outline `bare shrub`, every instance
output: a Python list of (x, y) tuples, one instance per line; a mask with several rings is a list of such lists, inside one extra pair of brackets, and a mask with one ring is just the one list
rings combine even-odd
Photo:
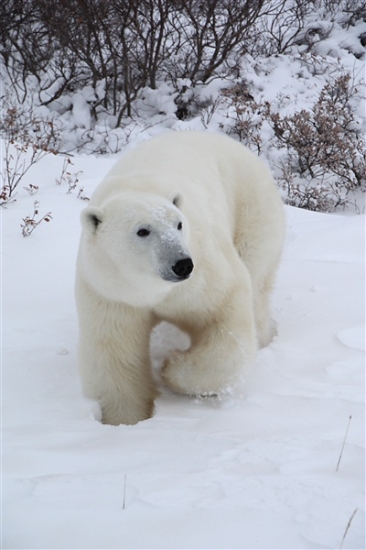
[(144, 87), (157, 88), (159, 80), (189, 78), (193, 86), (198, 82), (206, 82), (219, 71), (230, 71), (229, 58), (237, 48), (243, 51), (248, 32), (262, 12), (269, 0), (211, 0), (201, 3), (191, 0), (90, 0), (83, 2), (76, 0), (64, 0), (60, 3), (43, 0), (3, 0), (0, 15), (4, 12), (4, 24), (0, 23), (0, 53), (9, 76), (18, 94), (18, 101), (24, 101), (27, 95), (30, 76), (37, 81), (39, 101), (44, 105), (49, 105), (65, 94), (71, 94), (89, 85), (95, 92), (95, 97), (88, 106), (95, 121), (99, 112), (104, 110), (117, 118), (117, 125), (121, 124), (122, 118), (134, 116), (133, 102)]
[(262, 149), (262, 138), (261, 133), (262, 127), (267, 110), (265, 104), (256, 102), (249, 92), (245, 83), (245, 81), (230, 88), (223, 90), (223, 94), (227, 99), (229, 103), (228, 108), (228, 117), (230, 121), (226, 130), (227, 134), (236, 136), (243, 144), (260, 154)]
[[(366, 21), (366, 0), (360, 0), (305, 0), (269, 0), (265, 6), (261, 17), (258, 17), (247, 40), (247, 50), (254, 57), (261, 55), (267, 56), (287, 53), (294, 50), (299, 46), (305, 46), (308, 53), (313, 51), (313, 45), (329, 37), (335, 23), (347, 28), (361, 21)], [(313, 19), (314, 10), (318, 16), (317, 20)]]
[[(348, 27), (354, 25), (358, 21), (366, 21), (366, 0), (343, 0), (342, 5), (343, 20), (343, 24)], [(338, 4), (338, 0), (325, 0), (325, 4)]]
[(282, 117), (280, 113), (272, 112), (268, 105), (268, 119), (273, 128), (278, 145), (287, 149), (288, 166), (305, 181), (305, 187), (289, 181), (288, 174), (283, 173), (283, 182), (288, 192), (289, 201), (293, 204), (314, 210), (330, 210), (346, 203), (348, 192), (366, 188), (366, 146), (351, 105), (351, 99), (358, 90), (352, 85), (350, 75), (343, 75), (325, 85), (311, 110), (302, 110), (291, 116)]
[(29, 186), (23, 188), (30, 194), (28, 195), (33, 195), (37, 193), (39, 189), (39, 186), (33, 184), (29, 184)]
[(260, 155), (264, 147), (263, 138), (263, 123), (270, 124), (274, 133), (274, 140), (266, 144), (266, 148), (275, 146), (281, 158), (273, 168), (279, 173), (278, 182), (286, 194), (286, 202), (291, 205), (317, 211), (331, 211), (338, 207), (354, 206), (357, 211), (357, 205), (352, 202), (350, 193), (359, 190), (366, 191), (366, 142), (361, 130), (361, 123), (355, 115), (353, 103), (358, 94), (358, 89), (349, 75), (344, 74), (330, 80), (322, 89), (317, 100), (309, 111), (304, 109), (289, 116), (284, 116), (279, 112), (274, 112), (268, 102), (256, 101), (250, 94), (245, 81), (223, 90), (222, 94), (226, 101), (227, 123), (221, 125), (223, 130), (234, 136)]
[(225, 65), (236, 47), (243, 51), (245, 47), (246, 36), (250, 29), (261, 14), (266, 4), (266, 0), (209, 0), (198, 4), (195, 0), (180, 0), (177, 4), (176, 17), (174, 24), (177, 33), (180, 37), (181, 46), (175, 70), (179, 67), (180, 78), (188, 78), (193, 82), (206, 82), (214, 75), (216, 70)]
[(56, 178), (56, 184), (59, 185), (66, 183), (68, 187), (67, 194), (71, 194), (73, 190), (75, 190), (78, 184), (81, 172), (72, 173), (69, 168), (74, 165), (69, 156), (66, 156), (64, 159), (62, 168), (61, 173), (59, 178)]
[[(313, 8), (312, 2), (305, 0), (275, 0), (268, 5), (266, 17), (260, 18), (257, 23), (257, 40), (255, 40), (251, 49), (252, 54), (272, 55), (284, 53), (300, 42), (306, 43), (308, 39), (305, 29), (308, 15), (312, 12)], [(307, 32), (311, 32), (310, 28)]]
[[(38, 162), (45, 156), (49, 154), (57, 154), (60, 141), (59, 133), (52, 119), (43, 119), (35, 114), (32, 104), (27, 106), (19, 107), (4, 95), (1, 99), (4, 106), (0, 119), (0, 135), (4, 141), (3, 169), (1, 173), (2, 185), (0, 191), (0, 205), (6, 204), (14, 200), (17, 189), (24, 176), (34, 164)], [(36, 191), (36, 186), (32, 186), (32, 191)]]
[(22, 232), (23, 237), (27, 237), (31, 235), (35, 229), (39, 226), (42, 221), (48, 222), (53, 218), (50, 212), (46, 214), (37, 220), (36, 218), (39, 216), (39, 202), (35, 200), (34, 205), (34, 209), (32, 217), (27, 216), (27, 217), (23, 219), (23, 224), (21, 224)]
[[(338, 207), (345, 207), (351, 205), (348, 196), (348, 192), (345, 192), (330, 181), (324, 182), (323, 183), (315, 180), (307, 181), (299, 177), (297, 173), (293, 170), (288, 162), (282, 161), (280, 166), (281, 170), (281, 174), (277, 179), (279, 186), (286, 192), (286, 203), (292, 206), (309, 210), (327, 212), (335, 210)], [(357, 210), (356, 204), (355, 209)]]
[(84, 187), (80, 187), (78, 193), (77, 198), (81, 199), (80, 200), (88, 201), (91, 199), (85, 195), (84, 192)]

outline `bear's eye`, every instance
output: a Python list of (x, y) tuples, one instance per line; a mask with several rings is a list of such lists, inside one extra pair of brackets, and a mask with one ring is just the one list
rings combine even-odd
[(179, 230), (183, 229), (182, 228), (182, 222), (179, 222), (177, 228)]
[(140, 237), (147, 237), (150, 233), (151, 232), (147, 229), (143, 228), (137, 231), (137, 235)]

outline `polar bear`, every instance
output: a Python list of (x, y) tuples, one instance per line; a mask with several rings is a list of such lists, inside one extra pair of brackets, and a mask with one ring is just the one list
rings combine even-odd
[(269, 344), (275, 332), (269, 314), (269, 299), (284, 240), (284, 215), (282, 202), (269, 170), (261, 160), (247, 148), (225, 135), (188, 131), (166, 133), (142, 143), (123, 156), (98, 187), (81, 215), (82, 230), (76, 271), (76, 299), (79, 322), (79, 357), (81, 378), (86, 395), (99, 401), (102, 412), (102, 422), (109, 424), (133, 424), (152, 416), (157, 390), (152, 376), (149, 352), (150, 335), (154, 326), (163, 321), (172, 323), (189, 335), (192, 344), (187, 351), (174, 351), (163, 367), (162, 376), (165, 383), (175, 392), (192, 396), (220, 394), (230, 391), (249, 370), (258, 348)]

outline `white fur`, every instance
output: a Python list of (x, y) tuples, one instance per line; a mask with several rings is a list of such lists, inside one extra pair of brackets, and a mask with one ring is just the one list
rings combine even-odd
[[(86, 394), (100, 402), (105, 424), (131, 424), (150, 417), (157, 392), (152, 379), (149, 355), (149, 340), (152, 327), (163, 320), (171, 322), (189, 334), (192, 344), (186, 352), (174, 352), (164, 366), (163, 377), (168, 386), (176, 392), (192, 395), (218, 394), (230, 390), (250, 368), (258, 346), (268, 345), (275, 330), (269, 316), (269, 297), (282, 249), (284, 234), (283, 207), (269, 170), (252, 152), (226, 136), (206, 133), (181, 132), (161, 135), (135, 148), (121, 159), (98, 187), (82, 215), (83, 228), (77, 265), (76, 296), (80, 327), (80, 370)], [(182, 282), (176, 282), (171, 268), (178, 260), (191, 257), (195, 266), (191, 276)], [(137, 235), (139, 228), (149, 228), (150, 234), (144, 237)]]

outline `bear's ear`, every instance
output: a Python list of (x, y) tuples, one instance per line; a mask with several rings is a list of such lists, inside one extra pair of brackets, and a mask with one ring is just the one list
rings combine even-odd
[(91, 206), (86, 207), (81, 213), (81, 223), (83, 228), (87, 231), (93, 234), (95, 233), (100, 223), (102, 223), (103, 217), (103, 210), (97, 207)]
[(177, 208), (181, 208), (183, 202), (183, 198), (181, 194), (180, 193), (176, 193), (172, 201), (175, 207), (176, 206)]

